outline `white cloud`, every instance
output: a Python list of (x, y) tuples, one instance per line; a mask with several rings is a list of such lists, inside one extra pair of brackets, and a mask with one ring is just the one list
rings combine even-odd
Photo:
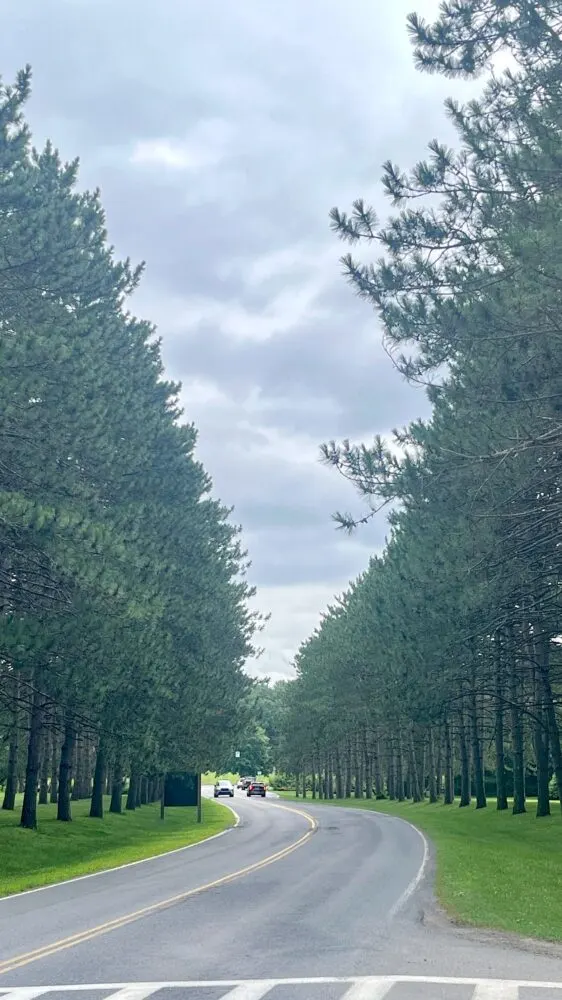
[[(254, 676), (271, 676), (272, 680), (277, 680), (291, 676), (293, 672), (292, 663), (299, 645), (319, 623), (322, 612), (333, 599), (334, 593), (334, 582), (316, 585), (294, 584), (287, 586), (265, 586), (260, 588), (253, 602), (254, 609), (265, 615), (274, 609), (266, 630), (258, 639), (258, 643), (264, 650), (262, 656), (246, 665), (248, 672)], [(348, 581), (343, 579), (339, 589), (344, 590)]]
[(193, 297), (185, 302), (173, 321), (173, 328), (194, 334), (201, 326), (211, 326), (235, 341), (249, 341), (260, 343), (290, 332), (297, 327), (304, 326), (328, 316), (328, 311), (321, 303), (321, 294), (326, 286), (326, 280), (320, 278), (301, 285), (281, 290), (261, 307), (252, 307), (236, 300), (222, 301), (217, 299)]
[(129, 163), (135, 166), (143, 166), (198, 173), (206, 168), (218, 165), (226, 156), (233, 132), (233, 127), (220, 118), (200, 121), (185, 139), (180, 139), (173, 137), (159, 137), (135, 141), (129, 157)]

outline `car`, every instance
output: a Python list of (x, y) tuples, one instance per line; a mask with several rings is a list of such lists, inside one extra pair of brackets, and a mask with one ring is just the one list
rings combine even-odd
[(262, 797), (266, 797), (266, 793), (267, 789), (265, 783), (261, 782), (253, 781), (248, 785), (247, 792), (247, 796), (250, 797), (253, 795), (259, 795)]
[(230, 797), (234, 797), (234, 788), (232, 784), (229, 780), (220, 780), (215, 783), (214, 790), (214, 797), (216, 798), (222, 795), (227, 795)]
[(243, 790), (247, 790), (248, 786), (255, 780), (252, 776), (248, 777), (241, 777), (238, 783), (238, 787)]

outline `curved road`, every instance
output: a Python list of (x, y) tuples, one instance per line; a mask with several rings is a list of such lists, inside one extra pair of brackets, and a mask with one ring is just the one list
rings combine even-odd
[[(432, 911), (431, 867), (423, 837), (412, 827), (392, 817), (369, 811), (248, 799), (238, 792), (233, 804), (240, 818), (239, 826), (216, 838), (156, 859), (0, 901), (0, 988), (106, 983), (110, 984), (311, 977), (395, 976), (490, 978), (562, 982), (562, 960), (556, 955), (538, 955), (516, 948), (498, 938), (490, 939), (421, 918)], [(463, 1000), (473, 995), (471, 986), (393, 985), (397, 999), (441, 997)], [(314, 987), (283, 987), (283, 998), (340, 997), (347, 987), (332, 984)], [(365, 998), (387, 995), (383, 987), (359, 986)], [(473, 996), (514, 998), (518, 992), (491, 994), (481, 985)], [(550, 995), (550, 1000), (562, 1000), (562, 991)], [(209, 996), (209, 1000), (225, 995), (220, 989)], [(196, 991), (189, 990), (189, 1000), (196, 1000)], [(265, 995), (245, 992), (238, 997)], [(534, 1000), (533, 990), (524, 996)]]

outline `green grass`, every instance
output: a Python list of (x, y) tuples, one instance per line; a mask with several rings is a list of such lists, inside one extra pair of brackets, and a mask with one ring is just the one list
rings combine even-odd
[[(438, 900), (451, 918), (464, 924), (516, 933), (524, 936), (562, 942), (562, 818), (557, 802), (551, 803), (553, 816), (535, 819), (533, 803), (528, 803), (529, 812), (519, 816), (497, 811), (494, 800), (489, 800), (487, 809), (477, 811), (474, 807), (459, 809), (458, 804), (451, 806), (380, 801), (352, 800), (334, 800), (325, 804), (377, 810), (406, 819), (428, 835), (435, 849), (437, 866), (436, 889)], [(295, 798), (292, 794), (282, 794), (287, 798)]]
[[(240, 775), (236, 773), (229, 772), (227, 773), (207, 772), (202, 775), (202, 785), (209, 785), (214, 784), (216, 780), (230, 780), (234, 785), (238, 782)], [(270, 779), (268, 775), (258, 775), (259, 778), (269, 784)]]
[(196, 824), (196, 808), (167, 808), (164, 821), (160, 821), (160, 805), (155, 804), (118, 815), (106, 812), (104, 820), (90, 819), (88, 815), (90, 803), (86, 800), (72, 803), (73, 822), (67, 824), (56, 821), (56, 806), (38, 806), (38, 831), (23, 830), (19, 826), (19, 812), (0, 812), (0, 896), (54, 883), (74, 876), (87, 874), (156, 855), (200, 841), (224, 830), (234, 823), (233, 813), (223, 805), (203, 798), (202, 805), (202, 824)]

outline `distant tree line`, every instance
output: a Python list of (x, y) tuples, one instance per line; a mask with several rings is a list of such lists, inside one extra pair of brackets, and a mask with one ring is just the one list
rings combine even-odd
[(23, 791), (22, 826), (33, 828), (37, 821), (37, 801), (57, 803), (59, 820), (71, 820), (71, 799), (91, 797), (91, 817), (102, 817), (106, 792), (113, 812), (121, 811), (124, 776), (128, 776), (128, 809), (156, 797), (163, 774), (171, 769), (204, 770), (231, 747), (249, 718), (248, 698), (253, 685), (242, 669), (261, 621), (248, 607), (252, 592), (246, 581), (247, 559), (230, 511), (211, 495), (211, 479), (195, 456), (196, 429), (183, 421), (178, 399), (180, 386), (165, 379), (155, 327), (128, 312), (127, 302), (140, 281), (142, 268), (118, 259), (108, 241), (99, 192), (82, 192), (77, 186), (78, 161), (64, 164), (51, 144), (35, 150), (22, 110), (30, 92), (30, 68), (20, 72), (14, 85), (0, 87), (0, 773), (4, 809), (14, 810), (17, 791)]
[(499, 52), (509, 56), (510, 71), (491, 73), (480, 98), (463, 107), (451, 99), (446, 108), (459, 136), (457, 152), (433, 140), (427, 159), (406, 172), (388, 161), (383, 184), (396, 212), (383, 226), (364, 202), (357, 200), (350, 214), (333, 209), (332, 227), (344, 241), (370, 251), (367, 262), (344, 256), (344, 270), (355, 291), (374, 307), (383, 327), (385, 347), (407, 381), (425, 384), (433, 415), (394, 432), (393, 442), (325, 444), (322, 458), (350, 480), (370, 507), (364, 515), (337, 514), (337, 523), (348, 531), (387, 507), (391, 531), (385, 550), (327, 611), (319, 627), (301, 647), (296, 660), (297, 678), (287, 689), (281, 759), (312, 794), (423, 799), (483, 807), (492, 795), (499, 809), (522, 813), (530, 796), (540, 817), (562, 793), (561, 707), (562, 429), (562, 8), (559, 2), (457, 0), (443, 7), (434, 25), (409, 17), (417, 66), (452, 77), (482, 73)]

